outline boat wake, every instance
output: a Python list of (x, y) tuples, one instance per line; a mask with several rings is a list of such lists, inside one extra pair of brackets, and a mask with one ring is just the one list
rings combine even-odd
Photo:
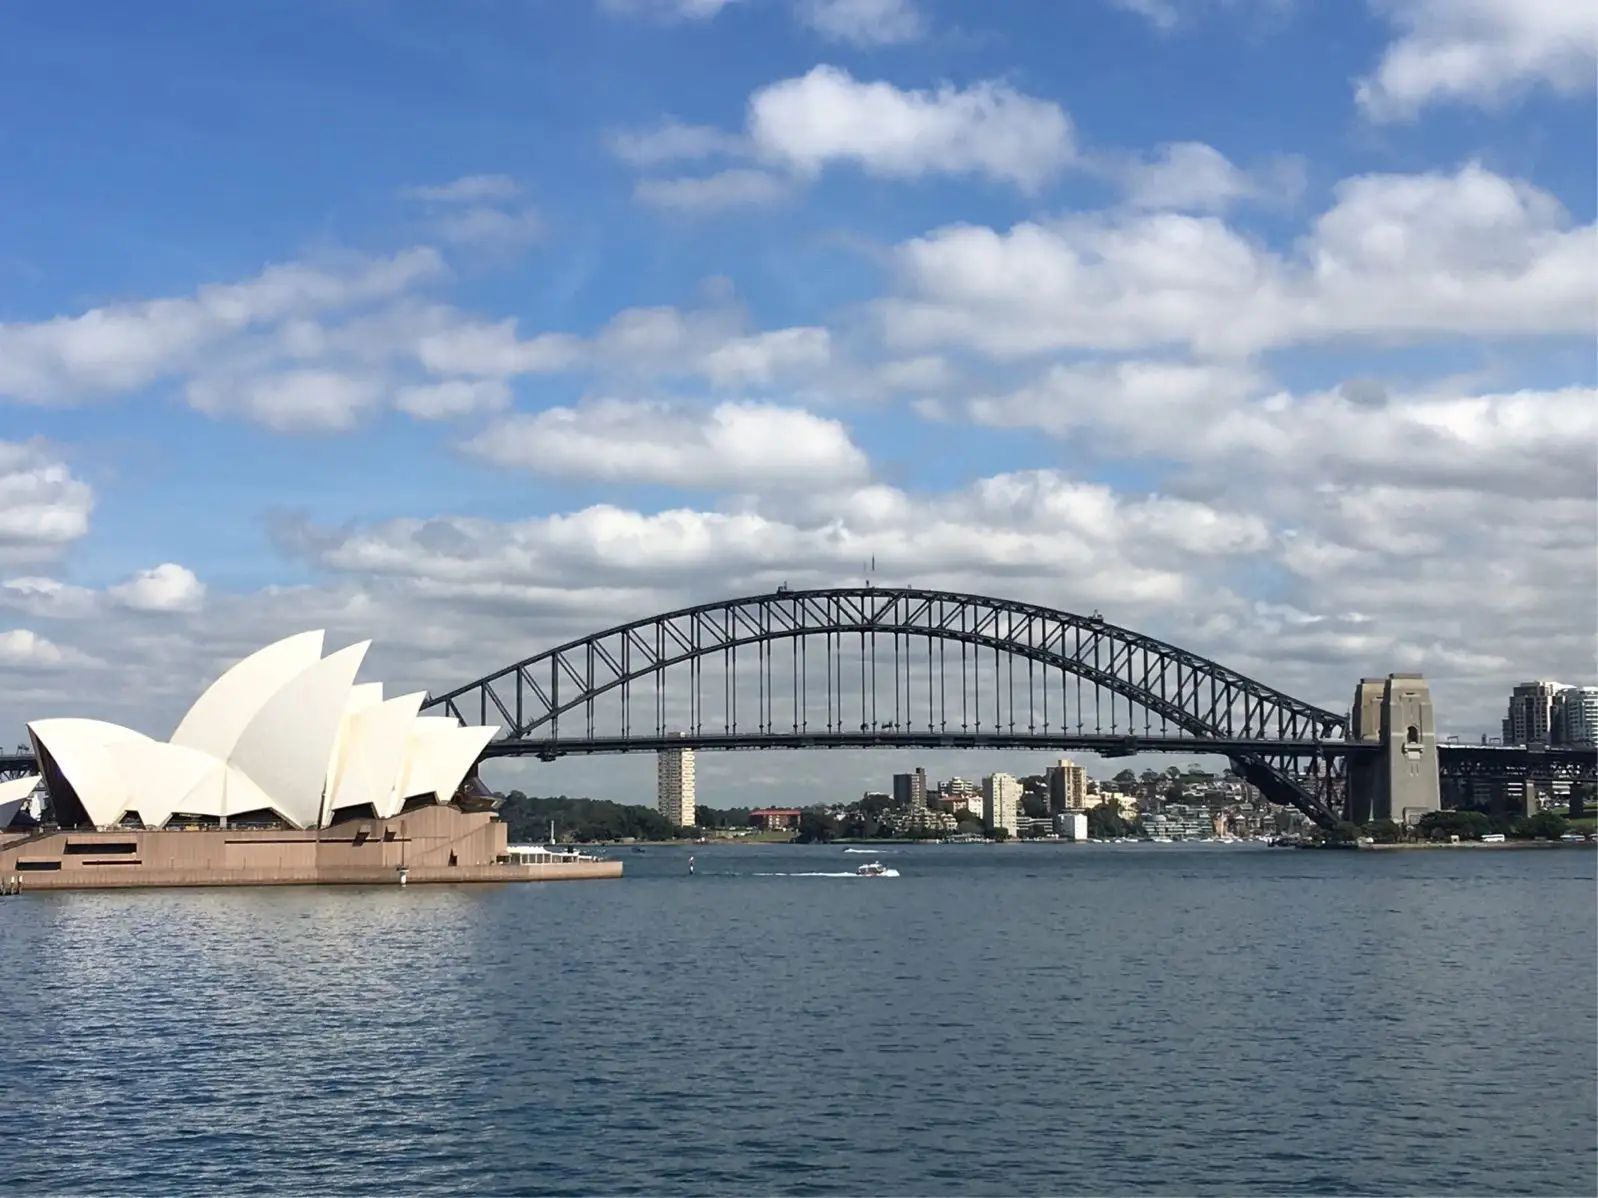
[[(863, 876), (854, 871), (844, 872), (830, 872), (814, 871), (812, 872), (768, 872), (756, 873), (751, 876), (760, 877), (828, 878), (855, 878)], [(874, 876), (883, 877), (900, 877), (898, 870), (889, 868)]]

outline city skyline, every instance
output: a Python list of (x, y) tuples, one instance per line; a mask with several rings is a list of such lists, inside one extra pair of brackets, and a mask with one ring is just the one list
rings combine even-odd
[[(157, 24), (102, 0), (0, 13), (0, 42), (34, 48), (0, 76), (0, 95), (36, 120), (4, 146), (25, 164), (0, 194), (0, 396), (9, 420), (0, 453), (0, 726), (18, 744), (25, 721), (84, 714), (166, 738), (191, 695), (249, 649), (301, 627), (327, 628), (332, 644), (375, 640), (370, 676), (435, 694), (562, 641), (692, 602), (804, 586), (911, 583), (1094, 612), (1339, 712), (1361, 676), (1423, 672), (1445, 735), (1499, 736), (1510, 688), (1532, 678), (1591, 684), (1598, 610), (1594, 225), (1593, 17), (1498, 0), (1331, 5), (1264, 0), (1098, 0), (1046, 9), (928, 0), (578, 3), (542, 6), (287, 6)], [(844, 752), (700, 756), (700, 793), (742, 788), (760, 806), (900, 769)], [(489, 782), (539, 793), (650, 794), (651, 758), (493, 764)], [(964, 777), (1032, 768), (1012, 753), (897, 756)]]

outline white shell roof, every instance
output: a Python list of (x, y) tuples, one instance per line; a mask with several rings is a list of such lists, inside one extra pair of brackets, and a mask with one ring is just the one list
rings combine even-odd
[(241, 661), (209, 686), (182, 720), (169, 743), (117, 725), (88, 719), (45, 719), (29, 724), (30, 732), (58, 766), (95, 826), (112, 826), (134, 811), (146, 827), (160, 827), (175, 814), (218, 817), (269, 808), (296, 827), (322, 826), (340, 809), (370, 804), (380, 817), (398, 813), (406, 798), (425, 793), (448, 802), (498, 728), (462, 728), (453, 717), (420, 717), (421, 692), (384, 701), (382, 683), (354, 683), (370, 643), (365, 641), (320, 658), (324, 634), (318, 630), (283, 639)]

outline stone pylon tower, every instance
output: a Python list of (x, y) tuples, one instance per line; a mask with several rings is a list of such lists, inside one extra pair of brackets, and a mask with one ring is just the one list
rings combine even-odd
[(1364, 678), (1356, 690), (1350, 725), (1350, 740), (1381, 745), (1379, 754), (1351, 760), (1345, 817), (1358, 824), (1381, 818), (1411, 824), (1428, 812), (1440, 809), (1441, 800), (1434, 711), (1427, 682), (1422, 675), (1394, 673), (1384, 679)]

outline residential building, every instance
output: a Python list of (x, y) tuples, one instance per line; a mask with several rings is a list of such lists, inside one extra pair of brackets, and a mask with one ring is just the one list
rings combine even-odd
[(696, 822), (695, 754), (693, 749), (684, 747), (657, 751), (657, 798), (658, 810), (674, 827), (693, 827)]
[(1557, 744), (1576, 746), (1598, 746), (1598, 686), (1574, 686), (1560, 689), (1553, 698), (1551, 722), (1551, 740)]
[(893, 795), (895, 806), (926, 809), (927, 805), (928, 788), (925, 768), (918, 766), (912, 773), (896, 774), (893, 779)]
[(1066, 811), (1054, 815), (1055, 829), (1063, 839), (1075, 842), (1084, 842), (1088, 840), (1088, 825), (1085, 811)]
[(800, 809), (758, 809), (750, 812), (750, 822), (765, 831), (791, 829), (798, 829), (801, 813)]
[(1018, 819), (1022, 787), (1018, 779), (1008, 773), (993, 773), (984, 779), (982, 790), (982, 806), (984, 827), (990, 833), (1002, 827), (1010, 837), (1017, 837), (1019, 833)]
[(1047, 775), (1049, 790), (1049, 807), (1051, 814), (1069, 810), (1083, 810), (1086, 804), (1087, 790), (1087, 774), (1084, 768), (1067, 759), (1062, 759), (1054, 766), (1048, 768)]
[(1505, 744), (1548, 744), (1552, 727), (1554, 696), (1564, 688), (1557, 682), (1544, 680), (1523, 683), (1514, 687), (1509, 700), (1507, 714), (1502, 723), (1502, 738)]

